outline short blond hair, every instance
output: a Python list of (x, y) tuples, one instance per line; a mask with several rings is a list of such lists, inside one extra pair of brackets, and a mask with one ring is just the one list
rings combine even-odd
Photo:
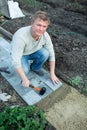
[(31, 22), (33, 22), (38, 18), (42, 19), (44, 21), (48, 21), (49, 25), (50, 23), (50, 19), (47, 12), (41, 11), (37, 11), (32, 17)]

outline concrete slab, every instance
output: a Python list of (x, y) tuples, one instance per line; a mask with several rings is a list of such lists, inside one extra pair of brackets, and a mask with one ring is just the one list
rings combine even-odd
[(46, 89), (46, 91), (44, 95), (40, 95), (39, 92), (29, 87), (29, 88), (24, 87), (21, 85), (21, 81), (20, 77), (16, 74), (14, 69), (12, 65), (11, 64), (10, 49), (11, 46), (8, 41), (7, 41), (1, 37), (0, 38), (0, 67), (8, 67), (8, 69), (10, 72), (10, 74), (5, 73), (3, 72), (1, 73), (2, 75), (11, 85), (21, 97), (28, 105), (33, 105), (37, 103), (42, 100), (50, 94), (60, 88), (63, 84), (60, 80), (58, 85), (54, 85), (51, 81), (49, 77), (49, 72), (44, 69), (43, 68), (44, 74), (44, 76), (40, 77), (42, 76), (39, 76), (35, 73), (31, 71), (28, 75), (27, 75), (30, 81), (31, 85), (36, 86), (38, 86), (40, 88), (45, 87)]

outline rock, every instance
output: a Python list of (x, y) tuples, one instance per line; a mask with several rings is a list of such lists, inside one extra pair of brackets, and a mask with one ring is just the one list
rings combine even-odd
[(11, 97), (11, 95), (9, 95), (6, 93), (1, 93), (0, 96), (0, 100), (4, 101), (4, 102), (8, 101)]

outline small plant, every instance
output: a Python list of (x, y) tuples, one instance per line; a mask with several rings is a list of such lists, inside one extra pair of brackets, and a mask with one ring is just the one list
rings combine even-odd
[(0, 114), (0, 130), (44, 130), (45, 126), (47, 122), (46, 123), (45, 115), (43, 111), (34, 106), (28, 106), (26, 107), (13, 107), (15, 108), (6, 107)]
[(70, 82), (72, 86), (78, 86), (82, 84), (82, 78), (78, 76), (74, 77), (68, 82)]
[(81, 90), (82, 91), (80, 92), (86, 96), (87, 96), (87, 81), (84, 81), (83, 84), (83, 86)]
[(86, 97), (87, 95), (87, 86), (86, 88), (82, 88), (81, 91), (81, 93), (85, 95)]
[(87, 83), (84, 79), (84, 82), (83, 79), (79, 76), (75, 76), (77, 77), (73, 77), (70, 81), (69, 79), (69, 82), (72, 86), (77, 88), (77, 90), (78, 88), (80, 92), (86, 96), (87, 96)]

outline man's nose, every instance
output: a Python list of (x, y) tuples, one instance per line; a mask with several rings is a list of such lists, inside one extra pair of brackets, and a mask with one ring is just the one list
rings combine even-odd
[(40, 26), (40, 30), (44, 30), (44, 27), (42, 26)]

